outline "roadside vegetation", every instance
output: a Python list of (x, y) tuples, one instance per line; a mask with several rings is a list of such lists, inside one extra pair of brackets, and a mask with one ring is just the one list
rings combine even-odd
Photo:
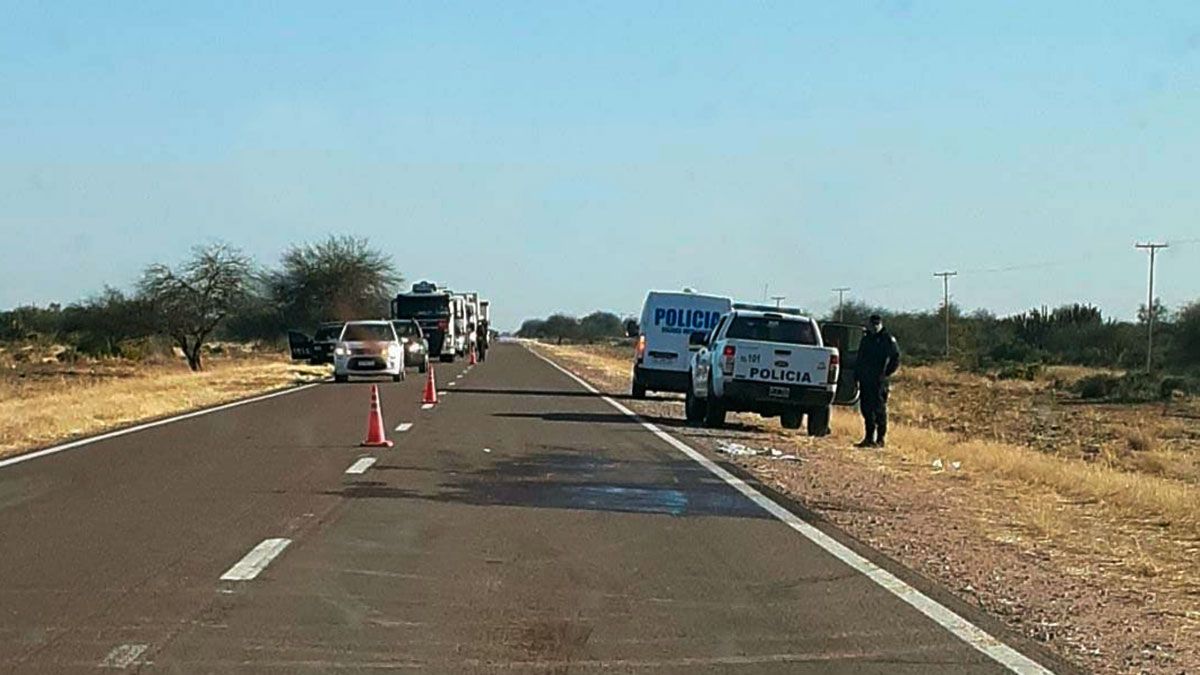
[(283, 252), (278, 268), (260, 267), (237, 249), (220, 243), (194, 248), (188, 257), (175, 266), (158, 263), (147, 266), (133, 291), (107, 288), (94, 297), (66, 305), (24, 306), (0, 312), (0, 346), (8, 350), (10, 365), (24, 361), (27, 355), (53, 353), (53, 358), (60, 363), (113, 359), (137, 362), (179, 355), (193, 371), (203, 371), (209, 342), (239, 342), (281, 348), (288, 328), (312, 329), (322, 321), (387, 316), (389, 301), (403, 280), (391, 256), (370, 246), (366, 240), (333, 235), (320, 243), (295, 245)]
[(403, 280), (390, 255), (372, 248), (367, 240), (334, 236), (318, 243), (293, 246), (284, 252), (277, 268), (261, 268), (237, 249), (219, 243), (196, 248), (178, 265), (153, 264), (146, 267), (134, 290), (107, 288), (94, 297), (66, 305), (24, 306), (0, 312), (0, 456), (100, 432), (140, 421), (207, 406), (327, 376), (328, 368), (292, 365), (282, 349), (287, 328), (310, 328), (322, 321), (387, 316), (388, 302)]
[[(1123, 379), (1121, 372), (1076, 366), (1044, 366), (1033, 377), (1010, 378), (944, 362), (903, 367), (895, 380), (891, 410), (894, 421), (887, 451), (859, 451), (851, 445), (862, 433), (861, 420), (853, 409), (835, 410), (832, 437), (811, 438), (752, 415), (731, 415), (729, 429), (713, 430), (682, 427), (682, 401), (671, 397), (624, 403), (713, 453), (728, 441), (798, 455), (799, 461), (777, 461), (768, 456), (729, 457), (767, 484), (793, 496), (819, 514), (910, 567), (936, 578), (966, 601), (984, 608), (1018, 630), (1097, 672), (1190, 672), (1200, 668), (1200, 570), (1195, 564), (1200, 547), (1200, 406), (1192, 396), (1180, 395), (1144, 401), (1086, 398), (1079, 392), (1092, 377)], [(595, 344), (541, 344), (537, 346), (614, 395), (628, 393), (633, 348), (625, 339)]]

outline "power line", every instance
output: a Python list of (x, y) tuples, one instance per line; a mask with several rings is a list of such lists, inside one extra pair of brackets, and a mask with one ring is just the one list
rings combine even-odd
[(948, 359), (950, 356), (950, 323), (949, 286), (949, 279), (959, 274), (955, 271), (946, 271), (933, 274), (934, 276), (942, 278), (944, 289), (945, 333), (946, 340), (945, 345), (945, 354)]
[(1135, 243), (1135, 248), (1149, 251), (1149, 273), (1147, 310), (1148, 340), (1146, 367), (1147, 373), (1151, 373), (1152, 365), (1153, 332), (1155, 315), (1154, 290), (1154, 273), (1156, 254), (1158, 250), (1168, 248), (1170, 244), (1164, 243)]
[(843, 319), (844, 294), (850, 290), (852, 290), (848, 287), (838, 287), (831, 290), (838, 293), (838, 321), (842, 323)]

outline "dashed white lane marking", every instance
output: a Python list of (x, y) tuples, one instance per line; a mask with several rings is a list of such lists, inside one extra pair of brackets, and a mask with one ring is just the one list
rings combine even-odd
[(99, 666), (105, 668), (110, 668), (125, 669), (135, 664), (144, 652), (148, 649), (149, 645), (145, 644), (122, 644), (111, 650), (105, 658), (100, 662)]
[(423, 410), (429, 410), (433, 408), (434, 408), (434, 404), (430, 403), (426, 403), (421, 406), (422, 411)]
[(453, 381), (449, 383), (448, 382), (448, 386), (452, 387), (456, 386), (457, 382), (458, 381)]
[(254, 579), (276, 557), (291, 543), (291, 539), (281, 538), (269, 538), (260, 543), (238, 562), (219, 578), (224, 581), (241, 581)]
[(839, 560), (862, 574), (977, 650), (1013, 672), (1022, 675), (1054, 675), (1053, 672), (993, 637), (985, 631), (855, 552), (770, 499), (690, 446), (648, 422), (616, 400), (603, 394), (577, 375), (528, 347), (530, 352), (570, 378), (595, 395), (718, 477), (776, 518)]
[(347, 474), (362, 474), (377, 461), (375, 457), (362, 457), (352, 464), (345, 472)]
[(443, 396), (447, 394), (448, 393), (444, 390), (440, 390), (437, 392), (438, 396)]
[(486, 453), (490, 453), (493, 451), (489, 448), (483, 448), (483, 452)]
[(400, 432), (405, 432), (409, 430), (413, 427), (413, 423), (409, 422), (404, 422), (406, 423), (402, 423), (396, 427), (395, 431)]
[(237, 401), (134, 426), (86, 438), (0, 461), (0, 468), (2, 468), (90, 444), (183, 420), (201, 416), (256, 402), (299, 392), (318, 386), (321, 383), (312, 383)]

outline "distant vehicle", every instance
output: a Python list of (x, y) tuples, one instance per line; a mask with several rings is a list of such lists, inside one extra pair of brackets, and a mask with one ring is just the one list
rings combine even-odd
[(296, 331), (288, 331), (289, 348), (293, 360), (302, 360), (314, 365), (334, 363), (334, 348), (345, 322), (325, 322), (320, 324), (316, 332), (311, 338), (302, 332)]
[(831, 412), (839, 380), (840, 356), (837, 348), (825, 346), (818, 322), (800, 315), (746, 310), (734, 310), (722, 316), (717, 325), (708, 335), (694, 334), (690, 341), (698, 349), (691, 360), (685, 414), (689, 422), (715, 427), (723, 424), (728, 411), (754, 412), (766, 417), (780, 416), (783, 428), (799, 429), (806, 418), (808, 434), (815, 436), (828, 435)]
[(332, 364), (334, 360), (334, 348), (344, 326), (344, 322), (323, 322), (312, 337), (312, 355), (309, 361), (313, 364)]
[(334, 353), (334, 374), (336, 382), (347, 382), (350, 376), (367, 376), (390, 375), (397, 383), (405, 378), (403, 347), (391, 322), (386, 320), (368, 321), (354, 321), (346, 323), (339, 337)]
[(465, 353), (465, 340), (462, 335), (465, 319), (462, 298), (428, 281), (413, 284), (411, 292), (398, 294), (391, 303), (391, 318), (415, 320), (420, 326), (427, 342), (429, 355), (445, 362), (453, 362), (458, 355)]
[(694, 333), (706, 335), (716, 326), (720, 317), (731, 310), (732, 302), (728, 297), (700, 294), (689, 291), (678, 292), (650, 291), (645, 301), (639, 326), (641, 331), (636, 340), (632, 393), (633, 398), (644, 398), (647, 391), (684, 392), (688, 391), (688, 373), (690, 358), (689, 337)]
[(412, 320), (393, 320), (392, 324), (401, 343), (403, 350), (405, 367), (417, 367), (420, 373), (426, 373), (428, 366), (428, 345), (418, 321)]

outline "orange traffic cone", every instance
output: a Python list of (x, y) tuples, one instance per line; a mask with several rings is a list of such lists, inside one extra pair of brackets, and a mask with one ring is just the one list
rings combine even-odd
[(476, 365), (477, 363), (476, 348), (472, 347), (469, 354), (469, 365)]
[(438, 403), (436, 386), (435, 381), (434, 368), (431, 363), (428, 369), (422, 404), (434, 404)]
[(361, 444), (362, 446), (379, 447), (393, 447), (393, 442), (386, 437), (382, 416), (377, 385), (372, 385), (371, 400), (371, 406), (368, 419), (367, 438)]

